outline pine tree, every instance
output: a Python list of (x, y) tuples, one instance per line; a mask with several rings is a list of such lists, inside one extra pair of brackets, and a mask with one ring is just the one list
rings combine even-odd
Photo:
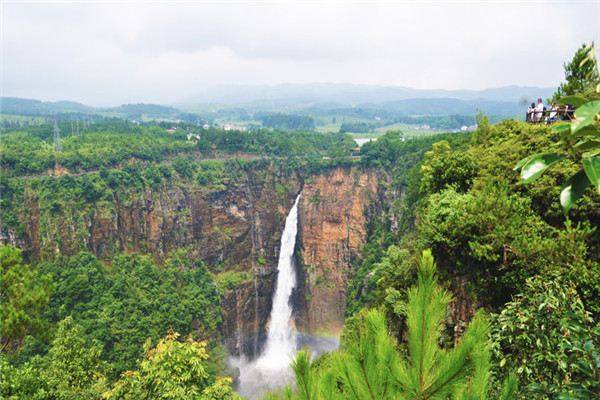
[[(408, 356), (403, 356), (397, 349), (398, 345), (388, 333), (384, 314), (376, 309), (367, 313), (359, 334), (347, 341), (345, 350), (335, 353), (328, 368), (315, 368), (310, 362), (310, 352), (301, 352), (292, 366), (296, 376), (296, 390), (293, 394), (289, 388), (282, 393), (283, 398), (308, 400), (329, 399), (353, 399), (360, 400), (409, 399), (414, 400), (437, 399), (486, 399), (488, 391), (490, 357), (489, 326), (487, 319), (481, 313), (475, 317), (459, 343), (448, 351), (440, 347), (444, 319), (451, 295), (437, 284), (435, 263), (430, 251), (424, 251), (418, 270), (418, 284), (408, 292)], [(501, 398), (509, 399), (514, 391), (514, 381), (510, 380)], [(271, 399), (279, 398), (270, 394)]]
[(598, 98), (597, 88), (599, 84), (599, 78), (598, 67), (594, 52), (594, 41), (589, 45), (583, 44), (576, 52), (571, 62), (563, 64), (566, 82), (560, 84), (556, 92), (553, 94), (552, 101), (557, 101), (564, 96), (581, 95), (591, 100)]

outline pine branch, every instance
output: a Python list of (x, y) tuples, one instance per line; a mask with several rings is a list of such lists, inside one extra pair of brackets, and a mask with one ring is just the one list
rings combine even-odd
[(513, 399), (516, 392), (518, 388), (518, 380), (513, 376), (508, 376), (504, 382), (502, 388), (502, 394), (500, 398), (500, 400), (508, 400)]
[(360, 357), (363, 374), (369, 390), (372, 398), (374, 399), (372, 400), (377, 400), (374, 395), (367, 375), (364, 363), (364, 359), (363, 354), (361, 351)]
[(426, 400), (430, 398), (432, 396), (436, 394), (442, 389), (450, 382), (451, 382), (460, 374), (461, 370), (458, 370), (450, 377), (446, 380), (438, 387), (431, 391), (431, 393), (425, 394), (433, 385), (433, 384), (429, 386), (423, 391), (424, 395), (423, 399)]
[(350, 379), (349, 372), (346, 368), (344, 368), (344, 372), (346, 379), (346, 380), (354, 395), (354, 396), (357, 400), (361, 400), (360, 396), (357, 393), (355, 388), (352, 384), (352, 379)]
[(296, 380), (299, 386), (305, 395), (306, 400), (311, 400), (310, 392), (310, 388), (312, 381), (311, 377), (310, 352), (306, 350), (301, 350), (298, 354), (295, 360), (292, 364), (292, 367), (296, 376)]
[[(394, 387), (389, 387), (389, 381), (396, 382), (401, 390), (410, 391), (410, 386), (406, 382), (409, 380), (406, 373), (406, 367), (401, 361), (395, 347), (394, 341), (388, 333), (384, 314), (376, 311), (371, 311), (366, 318), (377, 328), (375, 332), (374, 339), (378, 345), (378, 351), (377, 353), (379, 365), (384, 365), (385, 369), (381, 370), (381, 374), (386, 374), (392, 379), (386, 380), (385, 387), (385, 393), (394, 391)], [(401, 369), (397, 372), (403, 377), (402, 381), (396, 374), (395, 368)]]
[(412, 362), (413, 385), (412, 389), (418, 397), (423, 395), (426, 387), (430, 386), (431, 378), (435, 373), (438, 355), (440, 351), (437, 341), (441, 333), (443, 319), (446, 313), (448, 303), (452, 300), (449, 293), (441, 289), (437, 284), (435, 273), (436, 268), (430, 251), (424, 251), (419, 267), (418, 285), (410, 290), (408, 296), (408, 323), (409, 351)]
[[(421, 315), (421, 348), (423, 349), (425, 345), (425, 309), (423, 308)], [(423, 367), (424, 359), (423, 361), (424, 352), (422, 351), (420, 352), (419, 367), (419, 387), (423, 387)]]
[[(430, 252), (425, 251), (420, 263), (418, 285), (408, 291), (408, 342), (409, 358), (403, 359), (396, 350), (394, 338), (389, 337), (384, 314), (375, 309), (363, 314), (365, 324), (358, 324), (358, 330), (345, 345), (345, 349), (335, 355), (328, 371), (314, 376), (305, 353), (301, 352), (293, 367), (297, 375), (297, 396), (307, 400), (345, 398), (379, 400), (385, 398), (423, 400), (452, 398), (456, 400), (484, 400), (488, 392), (490, 348), (488, 336), (489, 324), (481, 314), (476, 315), (460, 342), (451, 350), (447, 352), (440, 348), (438, 342), (448, 304), (451, 300), (450, 294), (438, 286), (435, 274), (435, 264)], [(344, 388), (337, 387), (340, 381)], [(514, 393), (514, 389), (506, 392)]]
[(409, 391), (412, 390), (411, 388), (399, 380), (395, 375), (390, 365), (388, 364), (387, 366), (391, 376), (397, 383), (405, 389)]

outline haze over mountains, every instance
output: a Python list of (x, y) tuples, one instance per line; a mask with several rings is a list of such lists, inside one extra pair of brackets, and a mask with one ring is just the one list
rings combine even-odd
[(355, 105), (365, 103), (374, 103), (421, 98), (449, 98), (461, 100), (470, 100), (512, 102), (531, 101), (535, 98), (540, 97), (544, 98), (550, 96), (556, 88), (547, 88), (516, 86), (511, 86), (479, 90), (425, 90), (396, 86), (378, 86), (343, 83), (312, 83), (310, 84), (283, 84), (270, 86), (230, 85), (210, 87), (195, 96), (176, 103), (181, 105), (190, 104), (213, 103), (240, 104), (261, 101), (273, 101), (293, 103), (336, 103), (344, 105)]
[(129, 118), (133, 115), (144, 114), (147, 118), (166, 119), (178, 119), (180, 114), (199, 114), (234, 109), (252, 113), (264, 111), (314, 115), (355, 115), (358, 109), (361, 117), (392, 119), (401, 116), (424, 116), (475, 115), (476, 110), (498, 118), (520, 118), (525, 107), (539, 97), (545, 99), (551, 96), (555, 88), (512, 86), (480, 90), (422, 90), (403, 87), (361, 85), (342, 83), (314, 83), (310, 84), (283, 84), (271, 86), (217, 86), (209, 88), (194, 96), (169, 105), (140, 104), (98, 108), (67, 100), (52, 102), (6, 97), (2, 97), (2, 114), (45, 116), (70, 113), (101, 114)]

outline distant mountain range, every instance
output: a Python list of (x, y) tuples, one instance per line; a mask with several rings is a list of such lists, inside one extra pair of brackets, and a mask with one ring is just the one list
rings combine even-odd
[(129, 104), (106, 108), (97, 108), (70, 101), (44, 102), (37, 100), (8, 97), (1, 97), (0, 112), (7, 115), (44, 116), (65, 116), (71, 114), (84, 114), (133, 119), (180, 120), (195, 122), (200, 119), (209, 120), (225, 116), (255, 114), (261, 112), (282, 112), (292, 114), (323, 116), (341, 115), (362, 118), (392, 120), (404, 116), (424, 116), (475, 115), (477, 109), (497, 119), (509, 117), (520, 118), (527, 105), (539, 97), (546, 99), (553, 94), (555, 88), (546, 88), (513, 86), (476, 91), (468, 90), (421, 90), (402, 87), (387, 87), (336, 83), (315, 83), (311, 84), (285, 84), (273, 86), (224, 86), (207, 89), (194, 97), (173, 105)]
[(0, 97), (0, 113), (8, 115), (39, 116), (45, 117), (60, 116), (64, 116), (68, 114), (81, 114), (111, 116), (125, 118), (131, 118), (139, 116), (143, 114), (152, 116), (156, 118), (165, 119), (175, 118), (183, 112), (173, 107), (168, 106), (149, 104), (130, 104), (107, 108), (96, 108), (79, 103), (70, 101), (44, 102), (38, 100), (9, 97)]
[(376, 103), (421, 98), (449, 98), (461, 100), (468, 100), (529, 103), (540, 97), (544, 100), (552, 95), (557, 88), (547, 88), (516, 86), (511, 86), (480, 90), (424, 90), (395, 86), (377, 86), (341, 83), (314, 83), (310, 84), (283, 84), (271, 86), (247, 86), (237, 85), (219, 86), (208, 88), (200, 93), (176, 104), (181, 105), (212, 103), (220, 103), (241, 105), (246, 103), (267, 102), (306, 104), (334, 103), (340, 105), (356, 105), (366, 103)]

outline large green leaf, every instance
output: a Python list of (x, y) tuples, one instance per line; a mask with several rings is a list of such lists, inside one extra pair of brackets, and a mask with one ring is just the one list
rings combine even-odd
[(567, 141), (572, 141), (573, 139), (573, 135), (571, 131), (571, 124), (570, 122), (568, 123), (560, 123), (556, 125), (552, 128), (552, 132), (560, 135), (560, 136), (563, 141), (569, 140)]
[(537, 154), (530, 157), (529, 161), (524, 164), (521, 171), (521, 176), (524, 180), (524, 183), (531, 183), (541, 175), (548, 167), (557, 162), (566, 158), (568, 156), (559, 154), (553, 153), (548, 154), (545, 153), (541, 154)]
[(600, 194), (600, 157), (594, 157), (592, 158), (586, 158), (582, 159), (582, 164), (583, 162), (585, 172), (588, 178), (593, 185), (597, 188)]
[(594, 125), (589, 125), (578, 129), (577, 134), (578, 137), (587, 136), (600, 137), (600, 129), (596, 128)]
[(591, 101), (581, 106), (577, 109), (575, 114), (577, 118), (572, 123), (571, 131), (575, 133), (582, 128), (589, 125), (593, 124), (595, 116), (600, 112), (600, 100), (598, 101)]
[(597, 147), (590, 149), (589, 149), (583, 153), (582, 152), (582, 157), (585, 158), (592, 158), (600, 156), (600, 146), (597, 146)]
[(587, 140), (577, 143), (573, 148), (579, 151), (585, 151), (596, 148), (596, 147), (600, 146), (600, 141), (596, 140)]
[(512, 169), (515, 170), (516, 170), (520, 168), (528, 162), (531, 158), (531, 156), (528, 156), (519, 161), (517, 165)]
[(579, 107), (588, 102), (589, 100), (584, 97), (578, 96), (567, 96), (560, 98), (557, 102), (557, 103), (562, 105), (567, 104), (577, 107)]
[(567, 131), (570, 132), (571, 128), (571, 127), (570, 123), (558, 123), (553, 126), (552, 131), (555, 133), (557, 133), (561, 134)]
[(590, 185), (590, 181), (587, 176), (584, 170), (580, 170), (567, 181), (563, 187), (561, 193), (560, 198), (561, 204), (565, 213), (567, 213), (569, 210), (575, 203), (581, 195), (586, 188)]

